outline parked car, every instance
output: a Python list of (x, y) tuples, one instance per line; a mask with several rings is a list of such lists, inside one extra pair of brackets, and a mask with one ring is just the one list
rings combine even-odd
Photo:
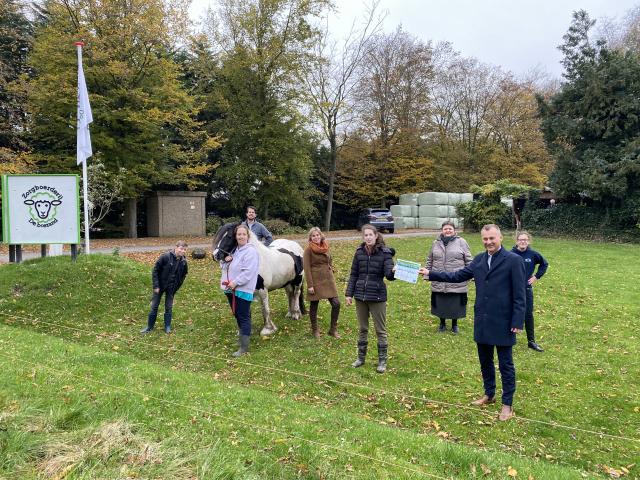
[(370, 224), (376, 227), (380, 231), (385, 230), (390, 233), (394, 233), (394, 219), (389, 209), (383, 208), (366, 208), (359, 214), (358, 221), (358, 229), (360, 230), (363, 225)]

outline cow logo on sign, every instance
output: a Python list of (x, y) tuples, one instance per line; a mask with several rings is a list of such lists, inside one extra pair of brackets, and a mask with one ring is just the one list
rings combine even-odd
[(22, 194), (23, 199), (23, 203), (29, 207), (29, 223), (37, 227), (50, 227), (58, 222), (56, 216), (58, 213), (58, 209), (62, 203), (63, 196), (53, 187), (45, 186), (34, 186), (26, 192)]

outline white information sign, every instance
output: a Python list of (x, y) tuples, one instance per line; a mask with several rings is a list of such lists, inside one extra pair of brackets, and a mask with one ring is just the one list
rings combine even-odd
[(2, 210), (3, 242), (10, 244), (80, 244), (80, 227), (78, 181), (78, 175), (3, 175), (2, 180)]
[(419, 263), (400, 259), (398, 259), (396, 264), (395, 279), (400, 280), (411, 283), (417, 283), (418, 277), (418, 271), (421, 266)]

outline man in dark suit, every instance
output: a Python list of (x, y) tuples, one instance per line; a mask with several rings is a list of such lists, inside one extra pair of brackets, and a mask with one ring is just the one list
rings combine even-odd
[(513, 416), (512, 402), (516, 386), (516, 379), (512, 353), (512, 348), (516, 341), (516, 334), (522, 331), (525, 313), (525, 294), (526, 282), (524, 261), (517, 255), (501, 247), (502, 237), (499, 227), (489, 223), (482, 228), (481, 235), (486, 252), (476, 256), (470, 264), (463, 268), (453, 272), (434, 272), (421, 267), (420, 272), (428, 280), (458, 283), (475, 278), (476, 296), (474, 311), (474, 339), (477, 344), (478, 353), (484, 385), (484, 395), (471, 404), (479, 406), (495, 403), (496, 384), (494, 358), (494, 346), (497, 351), (499, 366), (502, 378), (502, 409), (498, 419), (505, 421)]

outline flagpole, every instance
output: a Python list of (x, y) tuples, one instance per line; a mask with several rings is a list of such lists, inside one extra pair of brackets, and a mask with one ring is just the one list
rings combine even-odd
[(84, 200), (83, 203), (84, 211), (85, 233), (85, 254), (90, 254), (90, 243), (89, 234), (90, 226), (89, 222), (88, 205), (88, 185), (87, 164), (86, 159), (82, 162), (83, 178), (83, 196)]
[[(88, 186), (87, 163), (87, 159), (83, 157), (82, 161), (83, 183), (83, 196), (84, 218), (85, 232), (84, 230), (85, 238), (85, 254), (90, 254), (90, 242), (89, 233), (90, 227), (88, 209)], [(78, 65), (79, 73), (82, 69), (82, 48), (85, 44), (82, 42), (74, 42), (77, 49)]]

